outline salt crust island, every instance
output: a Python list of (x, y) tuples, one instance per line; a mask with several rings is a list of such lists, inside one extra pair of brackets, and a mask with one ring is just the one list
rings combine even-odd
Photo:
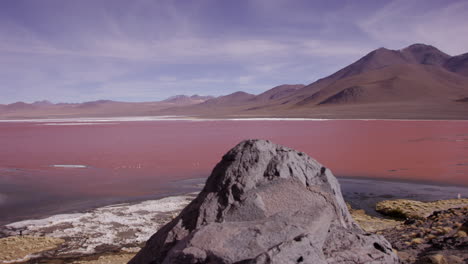
[(177, 217), (157, 231), (147, 242), (144, 248), (128, 264), (211, 263), (236, 264), (285, 263), (311, 263), (315, 264), (336, 263), (399, 263), (398, 258), (385, 238), (379, 235), (364, 232), (353, 220), (343, 199), (338, 181), (329, 170), (305, 154), (264, 140), (245, 140), (229, 151), (215, 167), (204, 188), (198, 195)]

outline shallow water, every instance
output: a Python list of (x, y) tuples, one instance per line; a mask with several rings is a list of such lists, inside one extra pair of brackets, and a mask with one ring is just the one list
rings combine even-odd
[(459, 193), (464, 198), (468, 198), (468, 187), (456, 186), (445, 186), (423, 183), (399, 181), (393, 181), (373, 179), (367, 179), (345, 178), (343, 177), (339, 179), (344, 198), (354, 209), (364, 209), (368, 214), (376, 216), (382, 216), (375, 211), (375, 204), (380, 201), (394, 199), (408, 199), (422, 201), (432, 201), (448, 199), (456, 199)]
[[(109, 122), (86, 120), (86, 125), (70, 125), (78, 123), (63, 120), (61, 125), (50, 126), (45, 122), (18, 122), (0, 123), (0, 224), (34, 217), (82, 210), (93, 207), (120, 202), (155, 198), (185, 191), (179, 180), (207, 177), (222, 155), (240, 141), (249, 138), (264, 138), (305, 152), (332, 170), (335, 175), (347, 177), (354, 176), (384, 179), (398, 179), (434, 182), (439, 185), (468, 185), (468, 121), (382, 121), (338, 120), (316, 121), (311, 120), (201, 121), (194, 122), (190, 121), (170, 120), (128, 122), (116, 120)], [(369, 184), (350, 185), (362, 199), (365, 187), (392, 193), (398, 191), (389, 185)], [(449, 198), (455, 197), (451, 191), (441, 191)], [(434, 186), (435, 190), (443, 190), (443, 187)]]

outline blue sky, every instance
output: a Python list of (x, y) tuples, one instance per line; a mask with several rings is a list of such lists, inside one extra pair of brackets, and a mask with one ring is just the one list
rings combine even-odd
[(46, 99), (55, 102), (78, 102), (102, 99), (126, 101), (155, 101), (179, 94), (221, 95), (241, 90), (252, 93), (259, 93), (280, 84), (311, 83), (353, 62), (372, 50), (381, 47), (399, 49), (414, 43), (432, 44), (452, 56), (468, 52), (468, 1), (430, 1), (424, 0), (380, 1), (240, 0), (199, 0), (195, 1), (179, 0), (77, 0), (73, 1), (53, 0), (1, 0), (0, 8), (0, 103), (11, 103), (17, 101), (31, 102)]

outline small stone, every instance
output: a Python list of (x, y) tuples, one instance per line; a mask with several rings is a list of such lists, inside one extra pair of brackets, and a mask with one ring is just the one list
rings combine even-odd
[(412, 240), (411, 243), (412, 244), (420, 244), (424, 243), (424, 240), (421, 238), (416, 238)]
[(400, 259), (405, 260), (409, 258), (410, 257), (409, 253), (402, 251), (398, 251), (397, 254), (398, 255)]
[(463, 258), (457, 256), (451, 255), (446, 257), (448, 263), (451, 264), (464, 264), (465, 262)]
[(436, 255), (427, 256), (426, 259), (428, 264), (448, 264), (448, 263), (444, 256), (440, 254), (436, 254)]
[(464, 231), (458, 231), (455, 235), (456, 236), (454, 237), (463, 238), (467, 237), (467, 233)]
[(445, 227), (441, 228), (445, 235), (446, 234), (447, 234), (451, 232), (452, 230), (453, 232), (453, 229), (449, 227)]

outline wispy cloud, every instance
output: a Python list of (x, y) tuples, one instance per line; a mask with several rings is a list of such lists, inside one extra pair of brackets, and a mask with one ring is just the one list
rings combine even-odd
[(371, 37), (383, 46), (389, 45), (393, 48), (403, 47), (416, 42), (431, 44), (454, 56), (468, 51), (468, 28), (467, 23), (468, 5), (467, 1), (436, 1), (415, 0), (411, 1), (399, 0), (395, 0), (384, 6), (372, 15), (358, 22), (363, 31), (368, 33)]
[(281, 0), (223, 1), (203, 0), (199, 1), (141, 0), (129, 1), (117, 0), (75, 1), (41, 0), (0, 1), (0, 89), (2, 93), (0, 103), (46, 99), (57, 101), (77, 101), (101, 99), (135, 100), (159, 100), (178, 93), (224, 95), (240, 89), (258, 93), (273, 86), (285, 83), (309, 83), (343, 67), (375, 48), (384, 46), (397, 49), (417, 41), (435, 45), (452, 54), (463, 52), (468, 34), (464, 21), (467, 8), (466, 2), (428, 4), (418, 1), (395, 1), (383, 5), (379, 1), (357, 4), (353, 2), (331, 1), (326, 3)]

